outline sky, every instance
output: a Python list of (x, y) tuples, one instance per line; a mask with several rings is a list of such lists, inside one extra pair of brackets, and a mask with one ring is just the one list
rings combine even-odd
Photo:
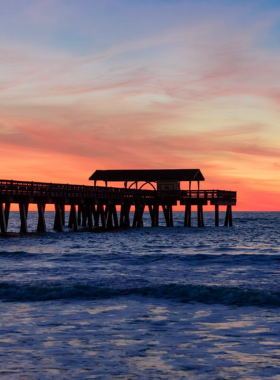
[(235, 210), (280, 211), (280, 2), (272, 0), (219, 0), (24, 0), (0, 1), (0, 179), (86, 184), (93, 184), (87, 179), (97, 169), (176, 169), (199, 168), (206, 179), (201, 188), (237, 191), (238, 202)]

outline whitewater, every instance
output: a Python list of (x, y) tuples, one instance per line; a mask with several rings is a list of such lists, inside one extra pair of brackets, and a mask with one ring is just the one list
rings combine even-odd
[[(174, 227), (165, 227), (162, 215), (159, 227), (150, 227), (149, 213), (144, 213), (144, 228), (115, 230), (108, 232), (89, 232), (85, 230), (75, 233), (67, 229), (62, 233), (53, 232), (54, 212), (46, 212), (47, 233), (36, 233), (37, 212), (28, 212), (29, 234), (19, 236), (19, 212), (11, 212), (8, 237), (0, 237), (0, 304), (1, 308), (0, 331), (0, 379), (223, 379), (280, 379), (280, 212), (233, 212), (233, 227), (214, 227), (214, 212), (205, 212), (205, 228), (183, 227), (183, 212), (174, 212)], [(222, 226), (225, 214), (221, 212), (220, 221)], [(197, 218), (194, 212), (192, 216), (194, 226)]]

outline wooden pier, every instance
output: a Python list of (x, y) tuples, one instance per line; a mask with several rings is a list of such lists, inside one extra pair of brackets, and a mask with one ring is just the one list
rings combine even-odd
[[(232, 206), (236, 204), (236, 192), (219, 190), (199, 190), (184, 190), (165, 188), (154, 190), (128, 188), (92, 186), (34, 182), (28, 182), (8, 180), (0, 180), (0, 222), (1, 234), (8, 233), (10, 209), (11, 204), (18, 204), (20, 216), (20, 233), (28, 233), (27, 222), (29, 204), (37, 204), (38, 216), (37, 232), (46, 232), (45, 209), (47, 204), (54, 205), (55, 212), (53, 229), (61, 233), (66, 225), (74, 231), (79, 231), (80, 225), (92, 232), (98, 227), (109, 230), (113, 228), (143, 227), (143, 214), (146, 208), (149, 212), (152, 227), (158, 226), (159, 220), (159, 211), (163, 212), (167, 228), (173, 226), (173, 206), (179, 204), (185, 206), (184, 221), (184, 227), (192, 227), (191, 211), (194, 207), (197, 211), (197, 227), (204, 227), (203, 207), (209, 204), (215, 207), (215, 226), (219, 226), (219, 206), (226, 206), (225, 226), (232, 226)], [(65, 221), (65, 206), (70, 206), (69, 220)], [(118, 207), (120, 212), (116, 213)]]

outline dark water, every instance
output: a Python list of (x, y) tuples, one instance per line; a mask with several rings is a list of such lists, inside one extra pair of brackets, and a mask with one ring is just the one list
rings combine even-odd
[[(42, 234), (31, 233), (23, 238), (16, 235), (0, 239), (1, 281), (0, 285), (1, 319), (0, 352), (0, 378), (7, 379), (179, 379), (280, 379), (280, 287), (279, 283), (280, 263), (280, 213), (234, 213), (234, 226), (214, 228), (214, 213), (205, 213), (205, 228), (183, 228), (183, 213), (175, 212), (173, 228), (164, 227), (121, 230), (104, 233), (72, 232), (56, 233), (52, 231), (53, 213), (47, 215), (49, 232)], [(9, 230), (19, 232), (19, 213), (12, 213)], [(37, 213), (29, 213), (29, 231), (36, 230)], [(143, 223), (149, 225), (148, 214)]]

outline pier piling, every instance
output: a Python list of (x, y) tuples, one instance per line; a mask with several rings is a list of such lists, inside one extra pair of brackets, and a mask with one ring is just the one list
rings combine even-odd
[(55, 212), (54, 229), (58, 232), (63, 232), (63, 222), (62, 218), (61, 205), (57, 203), (55, 205)]
[(233, 225), (232, 218), (232, 209), (231, 205), (228, 205), (226, 211), (225, 221), (224, 226), (231, 226)]
[(124, 228), (130, 227), (130, 220), (129, 216), (131, 205), (126, 203), (121, 205), (120, 223), (120, 227), (126, 227)]
[(203, 206), (202, 204), (198, 204), (197, 207), (197, 211), (198, 223), (198, 227), (204, 227), (204, 221), (203, 210)]
[(23, 202), (19, 203), (20, 216), (21, 222), (20, 232), (23, 233), (27, 233), (28, 231), (27, 223), (28, 207), (28, 203), (24, 203)]
[(4, 214), (5, 213), (6, 229), (8, 229), (8, 225), (10, 212), (10, 202), (6, 202), (5, 205), (5, 210)]
[(7, 232), (6, 219), (4, 210), (3, 203), (0, 203), (0, 225), (1, 231), (2, 233), (6, 233)]
[(152, 227), (156, 227), (158, 226), (159, 214), (159, 206), (156, 202), (154, 205), (149, 204), (148, 206), (151, 219), (151, 225)]
[(68, 228), (73, 228), (76, 233), (78, 230), (78, 221), (76, 211), (76, 206), (73, 204), (71, 204), (69, 218)]
[(146, 205), (137, 202), (135, 205), (135, 209), (133, 223), (133, 227), (143, 227), (143, 214), (145, 206)]
[(219, 205), (216, 204), (215, 207), (215, 226), (218, 227), (219, 225)]
[(38, 217), (37, 232), (46, 232), (45, 214), (45, 204), (43, 203), (39, 203), (37, 204), (38, 212)]
[(191, 204), (189, 203), (187, 203), (185, 207), (185, 211), (184, 224), (185, 227), (191, 227)]
[(93, 229), (93, 222), (92, 213), (92, 209), (91, 205), (87, 205), (86, 208), (87, 217), (88, 221), (88, 225), (89, 231), (92, 231)]

